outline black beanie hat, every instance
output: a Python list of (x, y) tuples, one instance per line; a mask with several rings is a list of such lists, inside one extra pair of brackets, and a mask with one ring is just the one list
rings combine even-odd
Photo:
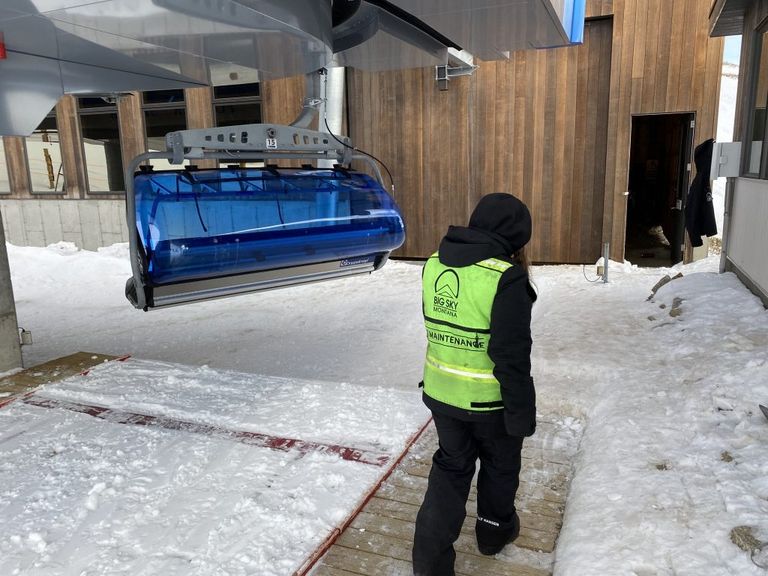
[(510, 254), (518, 251), (530, 241), (532, 229), (531, 217), (528, 208), (521, 200), (507, 193), (492, 193), (481, 198), (474, 210), (469, 221), (469, 227), (485, 231), (502, 238), (509, 247)]

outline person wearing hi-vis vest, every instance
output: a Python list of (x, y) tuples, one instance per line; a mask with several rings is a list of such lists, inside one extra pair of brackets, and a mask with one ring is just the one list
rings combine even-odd
[(531, 238), (531, 216), (525, 204), (511, 194), (493, 193), (480, 199), (466, 227), (450, 226), (436, 253), (427, 260), (423, 272), (423, 312), (428, 342), (423, 381), (423, 401), (432, 412), (440, 447), (435, 453), (424, 500), (418, 512), (412, 554), (415, 576), (453, 576), (455, 553), (453, 545), (459, 536), (466, 514), (466, 503), (478, 458), (476, 541), (481, 554), (494, 555), (519, 536), (520, 524), (514, 502), (519, 483), (523, 439), (535, 432), (535, 393), (531, 370), (531, 309), (537, 297), (529, 279), (525, 246)]

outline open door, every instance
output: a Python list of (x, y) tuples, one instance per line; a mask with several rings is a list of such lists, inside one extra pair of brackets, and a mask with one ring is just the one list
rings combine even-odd
[(690, 179), (692, 142), (695, 126), (694, 113), (633, 116), (632, 130), (626, 236), (625, 259), (640, 266), (669, 266), (682, 261), (684, 249), (684, 202)]

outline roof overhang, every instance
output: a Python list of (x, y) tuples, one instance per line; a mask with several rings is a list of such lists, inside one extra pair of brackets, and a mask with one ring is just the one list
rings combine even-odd
[(747, 9), (753, 4), (753, 0), (713, 0), (709, 16), (710, 36), (717, 37), (736, 35), (742, 35), (744, 26), (744, 16)]
[(345, 64), (375, 71), (448, 64), (454, 54), (473, 55), (485, 60), (508, 59), (510, 51), (581, 43), (586, 0), (353, 0), (87, 0), (0, 0), (0, 32), (4, 37), (6, 57), (0, 59), (0, 135), (30, 134), (62, 94), (97, 94), (240, 83), (304, 74), (329, 66)]

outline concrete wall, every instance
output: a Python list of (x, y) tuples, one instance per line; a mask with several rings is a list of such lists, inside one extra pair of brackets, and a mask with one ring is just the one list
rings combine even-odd
[(33, 199), (0, 199), (0, 212), (7, 242), (22, 246), (44, 246), (61, 241), (73, 242), (81, 249), (90, 250), (120, 242), (128, 242), (125, 215), (125, 202), (120, 200)]
[(727, 267), (736, 271), (750, 288), (761, 296), (768, 305), (768, 234), (768, 181), (748, 178), (738, 178), (735, 183), (730, 213), (730, 220), (724, 247), (728, 263)]

